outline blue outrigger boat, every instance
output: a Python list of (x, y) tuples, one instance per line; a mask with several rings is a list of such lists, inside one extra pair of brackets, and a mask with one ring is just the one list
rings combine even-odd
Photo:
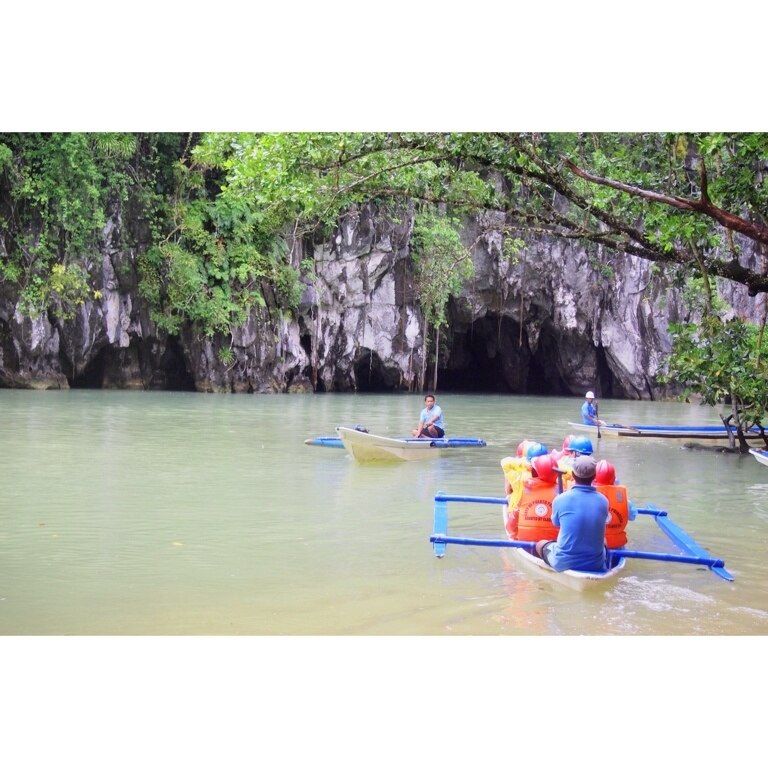
[(450, 495), (440, 492), (434, 498), (434, 516), (433, 533), (430, 537), (435, 555), (440, 558), (446, 555), (447, 544), (510, 548), (526, 565), (535, 567), (537, 572), (577, 590), (581, 590), (612, 582), (624, 568), (627, 559), (646, 559), (667, 562), (686, 563), (706, 567), (725, 581), (733, 581), (734, 577), (725, 567), (724, 561), (714, 557), (668, 517), (667, 512), (652, 505), (637, 510), (638, 514), (652, 516), (659, 527), (682, 552), (678, 553), (651, 552), (623, 549), (608, 549), (608, 568), (605, 572), (569, 571), (556, 572), (539, 558), (529, 553), (536, 547), (534, 542), (500, 539), (467, 538), (448, 535), (448, 503), (464, 503), (506, 505), (508, 499), (501, 497)]
[[(678, 425), (631, 425), (607, 424), (599, 426), (577, 422), (568, 422), (568, 426), (576, 431), (586, 432), (597, 437), (638, 438), (663, 439), (669, 441), (688, 441), (693, 440), (718, 443), (728, 442), (732, 438), (736, 438), (736, 430), (732, 427), (730, 431), (723, 425), (698, 425), (694, 426)], [(758, 428), (753, 427), (744, 434), (744, 438), (749, 442), (765, 442), (763, 435)]]

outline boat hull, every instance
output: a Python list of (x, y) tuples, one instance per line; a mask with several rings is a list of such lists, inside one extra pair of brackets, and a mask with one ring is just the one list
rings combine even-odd
[(768, 466), (768, 451), (764, 450), (749, 449), (749, 451), (759, 463)]
[[(632, 438), (661, 439), (671, 441), (701, 441), (728, 444), (729, 440), (728, 432), (724, 427), (704, 425), (697, 426), (647, 425), (623, 425), (612, 424), (599, 427), (599, 437)], [(576, 422), (567, 422), (570, 428), (596, 436), (598, 435), (598, 427)], [(745, 438), (749, 441), (762, 441), (762, 437), (758, 431), (746, 433)]]
[[(410, 444), (415, 443), (423, 444), (428, 443), (440, 448), (479, 447), (486, 447), (486, 442), (480, 438), (458, 437), (435, 439), (420, 439), (409, 437), (404, 438), (394, 438), (397, 442)], [(337, 448), (343, 449), (345, 447), (341, 437), (337, 436), (321, 436), (305, 439), (304, 442), (306, 445), (322, 447)], [(392, 440), (393, 438), (381, 438), (387, 440)], [(360, 430), (354, 430), (359, 434)]]
[(529, 571), (561, 585), (577, 591), (593, 590), (606, 587), (615, 582), (619, 574), (625, 567), (626, 561), (623, 557), (610, 569), (604, 572), (593, 572), (570, 570), (560, 572), (556, 571), (540, 558), (521, 548), (514, 548), (510, 552), (524, 568)]
[(442, 450), (432, 446), (432, 441), (408, 441), (404, 439), (390, 438), (343, 427), (337, 427), (337, 431), (344, 447), (353, 458), (359, 462), (378, 461), (400, 461), (431, 460), (440, 456)]
[(459, 447), (482, 447), (486, 445), (485, 441), (472, 438), (439, 439), (393, 438), (386, 437), (345, 427), (337, 427), (336, 431), (344, 447), (356, 460), (361, 462), (374, 461), (410, 461), (434, 459)]

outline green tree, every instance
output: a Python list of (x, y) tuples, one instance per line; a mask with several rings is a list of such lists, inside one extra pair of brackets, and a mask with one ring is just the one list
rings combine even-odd
[(700, 396), (705, 404), (716, 405), (722, 402), (730, 403), (731, 413), (722, 417), (725, 426), (733, 426), (742, 453), (749, 449), (743, 434), (752, 427), (762, 428), (762, 422), (768, 409), (768, 366), (759, 353), (758, 340), (759, 328), (738, 318), (725, 321), (716, 316), (705, 318), (701, 324), (676, 324), (670, 328), (673, 339), (673, 353), (669, 361), (668, 380), (678, 381)]
[(412, 257), (415, 265), (415, 275), (420, 305), (424, 314), (425, 323), (420, 387), (425, 385), (427, 353), (430, 326), (435, 329), (435, 356), (432, 388), (437, 389), (437, 371), (438, 367), (440, 330), (447, 325), (446, 309), (449, 298), (459, 294), (464, 284), (474, 276), (474, 267), (469, 249), (464, 246), (459, 235), (460, 221), (439, 215), (431, 209), (416, 216), (413, 233)]

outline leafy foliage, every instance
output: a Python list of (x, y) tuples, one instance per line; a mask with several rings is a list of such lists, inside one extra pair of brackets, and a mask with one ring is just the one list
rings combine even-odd
[[(752, 324), (737, 318), (725, 321), (716, 315), (705, 317), (700, 324), (674, 324), (670, 329), (674, 341), (665, 381), (678, 381), (700, 396), (705, 404), (714, 405), (724, 402), (731, 403), (731, 414), (725, 419), (734, 423), (741, 438), (745, 430), (762, 423), (768, 410), (768, 364), (760, 354), (759, 329)], [(747, 448), (742, 438), (742, 450)]]
[[(496, 211), (487, 224), (504, 234), (504, 260), (512, 263), (525, 238), (543, 233), (594, 247), (594, 268), (609, 276), (612, 267), (601, 254), (637, 255), (661, 265), (678, 266), (681, 275), (721, 276), (746, 284), (752, 292), (768, 290), (768, 275), (742, 266), (737, 258), (744, 239), (768, 246), (765, 212), (768, 208), (768, 134), (756, 133), (353, 133), (78, 134), (0, 134), (0, 216), (6, 256), (0, 263), (1, 278), (18, 286), (23, 312), (54, 311), (66, 319), (94, 289), (90, 277), (107, 213), (114, 204), (129, 206), (142, 231), (124, 233), (138, 246), (139, 293), (149, 302), (158, 325), (175, 334), (187, 322), (203, 335), (225, 334), (257, 307), (274, 306), (289, 313), (299, 306), (303, 276), (314, 268), (295, 248), (297, 242), (328, 239), (345, 210), (373, 202), (397, 211), (414, 204), (418, 212), (413, 231), (413, 255), (424, 314), (436, 328), (445, 323), (445, 304), (472, 275), (471, 259), (457, 232), (457, 221), (477, 211)], [(715, 358), (716, 340), (736, 332), (724, 324), (700, 329)], [(761, 398), (731, 388), (728, 393), (749, 408)], [(679, 330), (680, 349), (695, 338)], [(707, 286), (701, 296), (708, 299), (711, 307), (714, 292)], [(711, 393), (726, 393), (724, 384)]]
[(438, 328), (447, 325), (445, 311), (449, 298), (459, 294), (463, 286), (474, 274), (474, 266), (468, 249), (463, 245), (459, 233), (460, 221), (437, 215), (434, 211), (429, 211), (417, 216), (413, 232), (412, 256), (416, 269), (416, 281), (419, 289), (420, 303), (428, 323)]

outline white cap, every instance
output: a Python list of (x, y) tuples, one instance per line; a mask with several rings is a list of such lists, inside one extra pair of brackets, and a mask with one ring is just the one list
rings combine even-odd
[(585, 396), (586, 399), (594, 399), (595, 397), (594, 393), (592, 391), (588, 391)]

